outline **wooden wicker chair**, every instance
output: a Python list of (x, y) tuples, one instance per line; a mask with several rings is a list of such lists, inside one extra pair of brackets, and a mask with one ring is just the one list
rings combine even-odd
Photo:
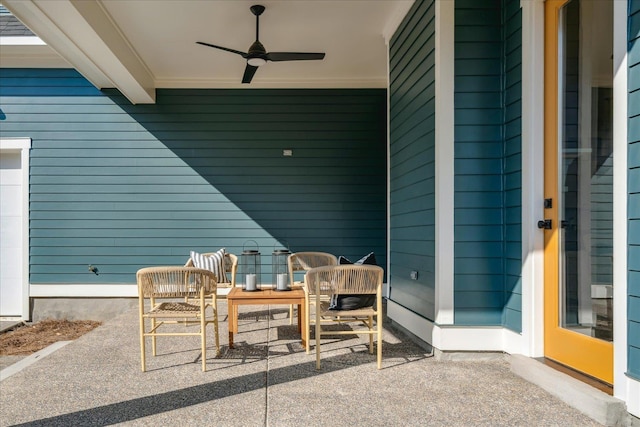
[[(227, 252), (225, 253), (224, 266), (225, 274), (223, 278), (218, 278), (217, 287), (220, 288), (232, 288), (236, 286), (236, 276), (238, 265), (238, 257), (235, 255)], [(190, 257), (184, 267), (194, 267), (193, 261)], [(203, 253), (202, 255), (209, 256), (215, 253)]]
[[(305, 272), (313, 268), (322, 266), (337, 265), (338, 263), (337, 257), (332, 254), (323, 252), (297, 252), (290, 255), (287, 260), (289, 273), (290, 285), (298, 284), (304, 286), (304, 278), (302, 282), (295, 282), (295, 273), (303, 271)], [(307, 346), (306, 348), (308, 354), (309, 352), (309, 344), (308, 340), (309, 336), (308, 328), (305, 332)], [(293, 324), (293, 304), (290, 307), (290, 324)]]
[[(220, 353), (218, 326), (218, 317), (215, 275), (210, 271), (193, 267), (168, 267), (149, 267), (138, 270), (137, 277), (139, 296), (139, 312), (141, 357), (142, 371), (146, 371), (145, 344), (147, 336), (152, 338), (152, 354), (156, 357), (156, 337), (161, 336), (201, 336), (202, 370), (206, 372), (206, 326), (212, 323), (214, 327), (216, 353), (218, 357)], [(198, 324), (200, 329), (196, 332), (181, 332), (174, 330), (161, 333), (161, 326), (176, 324), (191, 325)], [(150, 320), (150, 328), (147, 328), (146, 319)]]
[[(369, 334), (369, 350), (373, 355), (373, 336), (377, 336), (377, 368), (381, 370), (382, 352), (382, 294), (383, 270), (380, 266), (364, 265), (339, 265), (314, 268), (306, 273), (305, 282), (308, 292), (309, 300), (315, 302), (315, 309), (313, 314), (308, 304), (307, 311), (310, 323), (315, 323), (315, 330), (316, 368), (320, 370), (320, 342), (323, 335)], [(330, 310), (328, 298), (334, 295), (350, 295), (363, 295), (368, 294), (375, 295), (375, 306), (360, 308), (353, 310)], [(329, 321), (344, 323), (351, 323), (356, 321), (365, 325), (366, 329), (360, 327), (350, 330), (323, 330), (322, 326)], [(375, 317), (375, 329), (373, 323)]]

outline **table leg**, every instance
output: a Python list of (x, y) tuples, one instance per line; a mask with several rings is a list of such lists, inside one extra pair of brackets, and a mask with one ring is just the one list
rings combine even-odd
[(238, 304), (234, 304), (233, 307), (233, 327), (232, 331), (235, 333), (238, 333), (239, 329), (238, 322), (239, 310), (239, 306)]
[[(229, 348), (234, 349), (233, 334), (238, 332), (238, 323), (239, 305), (232, 300), (228, 300), (228, 314), (229, 336)], [(298, 331), (301, 335), (302, 345), (306, 347), (306, 328), (308, 328), (308, 322), (306, 310), (306, 305), (303, 303), (298, 304)]]
[(298, 313), (299, 331), (301, 335), (302, 346), (306, 348), (306, 335), (308, 328), (308, 322), (306, 310), (306, 304), (298, 304)]
[[(236, 315), (237, 306), (231, 302), (228, 307), (229, 312), (228, 315), (229, 319), (228, 323), (229, 331), (229, 348), (232, 349), (234, 348), (233, 338), (234, 328), (234, 324), (237, 330), (237, 313)], [(235, 318), (235, 323), (234, 321)]]

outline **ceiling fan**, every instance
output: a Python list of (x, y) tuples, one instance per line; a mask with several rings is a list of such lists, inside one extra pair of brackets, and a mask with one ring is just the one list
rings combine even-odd
[(259, 40), (259, 16), (264, 12), (265, 7), (261, 5), (254, 5), (250, 7), (251, 12), (256, 16), (256, 39), (249, 48), (247, 53), (229, 48), (198, 41), (196, 43), (202, 45), (207, 46), (237, 54), (243, 57), (247, 62), (243, 76), (242, 83), (250, 83), (258, 68), (263, 65), (268, 61), (278, 62), (283, 61), (316, 60), (321, 60), (325, 57), (325, 53), (282, 52), (267, 52), (264, 46)]

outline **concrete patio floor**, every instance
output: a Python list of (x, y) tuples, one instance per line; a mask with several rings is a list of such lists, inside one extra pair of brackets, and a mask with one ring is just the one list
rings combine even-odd
[(198, 338), (187, 337), (159, 339), (158, 357), (147, 356), (147, 373), (140, 370), (137, 311), (132, 310), (106, 322), (98, 328), (0, 382), (0, 426), (104, 426), (108, 425), (155, 426), (332, 426), (336, 425), (367, 426), (593, 426), (600, 424), (510, 371), (509, 355), (492, 355), (483, 359), (443, 360), (433, 356), (392, 325), (385, 325), (382, 370), (376, 370), (375, 355), (368, 354), (365, 337), (338, 336), (322, 341), (322, 370), (315, 370), (315, 354), (306, 355), (295, 325), (289, 325), (287, 306), (240, 306), (240, 333), (235, 336), (236, 349), (228, 349), (227, 311), (226, 300), (219, 304), (221, 356), (217, 358), (210, 337), (207, 356), (208, 371), (202, 373)]

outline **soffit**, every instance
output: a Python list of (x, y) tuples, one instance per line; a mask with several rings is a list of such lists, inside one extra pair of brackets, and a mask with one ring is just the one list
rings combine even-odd
[[(269, 62), (259, 69), (250, 85), (240, 84), (245, 63), (241, 56), (195, 44), (199, 40), (245, 52), (255, 38), (255, 18), (248, 9), (257, 1), (135, 0), (2, 0), (5, 6), (57, 53), (99, 88), (116, 87), (134, 103), (149, 103), (155, 101), (155, 88), (340, 88), (387, 87), (387, 41), (412, 4), (414, 0), (353, 0), (277, 0), (259, 2), (267, 7), (260, 19), (260, 39), (268, 51), (327, 52), (324, 61)], [(20, 66), (14, 60), (8, 65), (2, 56), (3, 66)]]

